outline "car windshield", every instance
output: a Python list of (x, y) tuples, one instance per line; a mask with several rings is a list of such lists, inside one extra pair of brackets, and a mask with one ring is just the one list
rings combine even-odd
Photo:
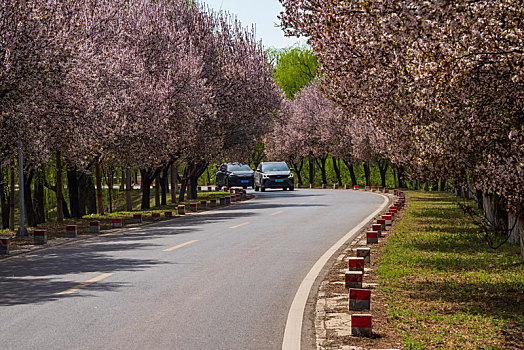
[(248, 165), (242, 164), (231, 164), (229, 165), (228, 166), (228, 171), (251, 171), (251, 169)]
[(262, 165), (262, 171), (289, 171), (289, 169), (285, 163), (268, 163)]

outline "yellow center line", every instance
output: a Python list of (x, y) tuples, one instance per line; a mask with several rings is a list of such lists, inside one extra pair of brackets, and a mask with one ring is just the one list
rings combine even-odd
[(231, 229), (235, 229), (249, 224), (251, 222), (246, 222), (244, 223), (230, 227)]
[(89, 285), (102, 280), (114, 274), (112, 273), (105, 273), (78, 285), (72, 288), (62, 292), (58, 293), (58, 295), (64, 295), (71, 294)]
[(271, 214), (269, 215), (272, 216), (277, 215), (283, 213), (282, 209), (281, 211), (278, 211)]
[(164, 250), (163, 251), (169, 252), (188, 245), (194, 243), (198, 241), (199, 240), (191, 240), (193, 241), (189, 241), (185, 243), (181, 244), (178, 245)]

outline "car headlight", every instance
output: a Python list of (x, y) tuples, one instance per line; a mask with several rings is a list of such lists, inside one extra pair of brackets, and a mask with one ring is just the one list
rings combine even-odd
[(263, 173), (262, 178), (267, 179), (269, 178), (269, 175), (265, 174), (264, 175)]
[(289, 176), (291, 178), (295, 177), (294, 176), (293, 173), (290, 173)]

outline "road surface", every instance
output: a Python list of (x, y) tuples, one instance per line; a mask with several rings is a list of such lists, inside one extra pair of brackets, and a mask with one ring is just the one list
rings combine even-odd
[(269, 190), (258, 194), (256, 199), (200, 214), (133, 229), (76, 243), (38, 251), (24, 256), (0, 261), (0, 347), (5, 349), (281, 349), (288, 311), (300, 283), (320, 256), (353, 227), (378, 208), (383, 201), (381, 196), (363, 192), (323, 190), (298, 190), (291, 192)]

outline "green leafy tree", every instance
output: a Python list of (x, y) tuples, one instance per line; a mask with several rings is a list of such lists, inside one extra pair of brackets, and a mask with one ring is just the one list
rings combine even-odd
[(287, 48), (271, 50), (267, 53), (273, 64), (274, 70), (274, 77), (280, 88), (285, 92), (287, 99), (293, 99), (296, 93), (309, 84), (317, 75), (317, 69), (319, 65), (317, 58), (313, 55), (308, 47), (299, 47), (295, 46)]

